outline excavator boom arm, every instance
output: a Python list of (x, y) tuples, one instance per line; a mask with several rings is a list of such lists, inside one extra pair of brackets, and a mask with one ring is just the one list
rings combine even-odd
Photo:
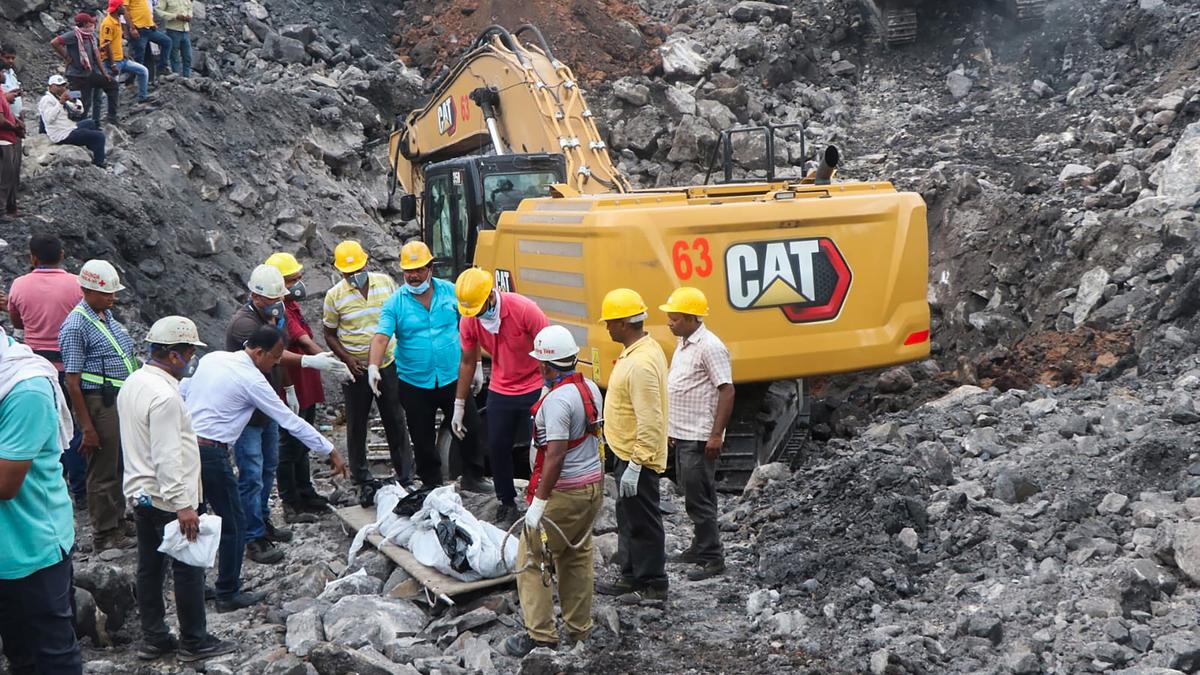
[(537, 28), (526, 25), (516, 31), (516, 36), (529, 31), (539, 44), (527, 45), (499, 25), (486, 29), (435, 90), (425, 107), (408, 114), (403, 126), (391, 134), (389, 155), (398, 180), (408, 194), (420, 194), (424, 183), (423, 168), (429, 163), (492, 150), (497, 154), (520, 153), (561, 153), (567, 160), (567, 184), (580, 193), (629, 192), (629, 181), (614, 167), (591, 112), (570, 68), (556, 60)]

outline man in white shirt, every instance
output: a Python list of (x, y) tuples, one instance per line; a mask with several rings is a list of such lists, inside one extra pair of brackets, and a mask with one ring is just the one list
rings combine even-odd
[[(183, 316), (168, 316), (156, 322), (145, 337), (150, 346), (150, 361), (127, 378), (117, 397), (124, 463), (123, 493), (133, 503), (138, 545), (137, 595), (143, 640), (136, 653), (144, 660), (156, 659), (177, 651), (180, 662), (190, 662), (234, 652), (238, 645), (208, 634), (204, 603), (205, 568), (187, 564), (158, 551), (167, 524), (177, 519), (181, 533), (194, 542), (198, 536), (201, 489), (199, 448), (178, 384), (202, 343), (194, 323)], [(169, 560), (173, 567), (174, 593), (180, 636), (177, 642), (166, 623), (163, 594), (164, 574)]]
[(38, 109), (42, 124), (51, 141), (57, 144), (65, 144), (86, 147), (92, 152), (94, 165), (101, 167), (105, 167), (106, 137), (91, 119), (85, 119), (76, 123), (71, 119), (65, 106), (72, 105), (81, 113), (83, 107), (76, 101), (70, 99), (67, 80), (63, 76), (55, 74), (48, 79), (48, 92), (39, 100)]
[(245, 546), (245, 520), (230, 460), (232, 447), (242, 433), (255, 409), (261, 411), (312, 451), (329, 458), (335, 475), (347, 476), (346, 464), (332, 444), (310, 425), (291, 411), (264, 376), (281, 360), (284, 349), (283, 336), (275, 327), (261, 326), (247, 339), (242, 350), (230, 352), (212, 352), (201, 359), (193, 377), (186, 381), (184, 394), (200, 449), (202, 484), (206, 502), (223, 521), (216, 587), (218, 612), (237, 610), (261, 600), (261, 595), (240, 592), (240, 575)]

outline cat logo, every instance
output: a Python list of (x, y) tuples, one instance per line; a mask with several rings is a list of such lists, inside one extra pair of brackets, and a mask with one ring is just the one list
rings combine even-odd
[(457, 119), (456, 118), (456, 109), (454, 103), (453, 97), (447, 97), (447, 99), (440, 104), (437, 110), (438, 132), (443, 135), (452, 135), (456, 130)]
[(777, 307), (781, 309), (788, 320), (794, 323), (808, 323), (835, 319), (840, 312), (851, 284), (852, 273), (834, 242), (826, 237), (777, 241), (738, 243), (727, 249), (725, 256), (726, 277), (729, 302), (737, 310), (745, 311)]

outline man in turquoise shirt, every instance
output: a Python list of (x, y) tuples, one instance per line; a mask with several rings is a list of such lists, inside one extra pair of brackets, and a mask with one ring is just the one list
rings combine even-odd
[(70, 417), (52, 365), (21, 344), (12, 342), (0, 329), (0, 534), (0, 609), (0, 637), (12, 672), (82, 673), (81, 657), (73, 626), (71, 549), (74, 545), (74, 527), (71, 503), (59, 460), (63, 446), (62, 435), (70, 436)]
[[(406, 415), (413, 445), (417, 474), (425, 487), (437, 487), (443, 483), (441, 459), (436, 447), (436, 412), (440, 409), (447, 424), (453, 414), (461, 348), (458, 324), (458, 306), (453, 283), (432, 276), (433, 259), (424, 245), (415, 246), (415, 242), (402, 248), (401, 269), (405, 283), (386, 301), (370, 348), (368, 380), (374, 390), (380, 379), (379, 370), (389, 341), (395, 336), (395, 360), (399, 382), (400, 401)], [(490, 492), (492, 488), (483, 476), (484, 466), (476, 435), (479, 419), (473, 399), (469, 399), (464, 422), (469, 430), (457, 447), (462, 459), (462, 489), (478, 492)], [(406, 255), (426, 263), (418, 267), (406, 264)]]

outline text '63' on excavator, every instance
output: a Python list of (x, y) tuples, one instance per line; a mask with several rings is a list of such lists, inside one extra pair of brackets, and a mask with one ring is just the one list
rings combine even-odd
[[(399, 206), (404, 219), (418, 218), (435, 259), (435, 274), (450, 280), (472, 263), (494, 271), (498, 287), (519, 292), (537, 302), (550, 319), (572, 331), (597, 382), (604, 386), (619, 351), (598, 320), (602, 297), (614, 287), (630, 287), (654, 304), (682, 285), (700, 287), (712, 304), (707, 323), (729, 347), (738, 399), (719, 470), (723, 487), (737, 489), (757, 464), (777, 458), (795, 435), (805, 405), (801, 378), (884, 367), (922, 359), (929, 355), (926, 206), (918, 194), (897, 191), (889, 182), (834, 182), (837, 150), (825, 149), (818, 169), (804, 179), (775, 176), (776, 135), (798, 125), (736, 129), (723, 132), (710, 165), (721, 155), (724, 180), (698, 186), (634, 191), (615, 167), (572, 72), (557, 60), (537, 29), (526, 25), (513, 33), (495, 25), (481, 34), (437, 87), (428, 104), (397, 124), (389, 145), (393, 179), (405, 189)], [(765, 175), (741, 178), (730, 156), (747, 137), (763, 150)], [(670, 355), (676, 344), (663, 316), (651, 314), (646, 327)]]

